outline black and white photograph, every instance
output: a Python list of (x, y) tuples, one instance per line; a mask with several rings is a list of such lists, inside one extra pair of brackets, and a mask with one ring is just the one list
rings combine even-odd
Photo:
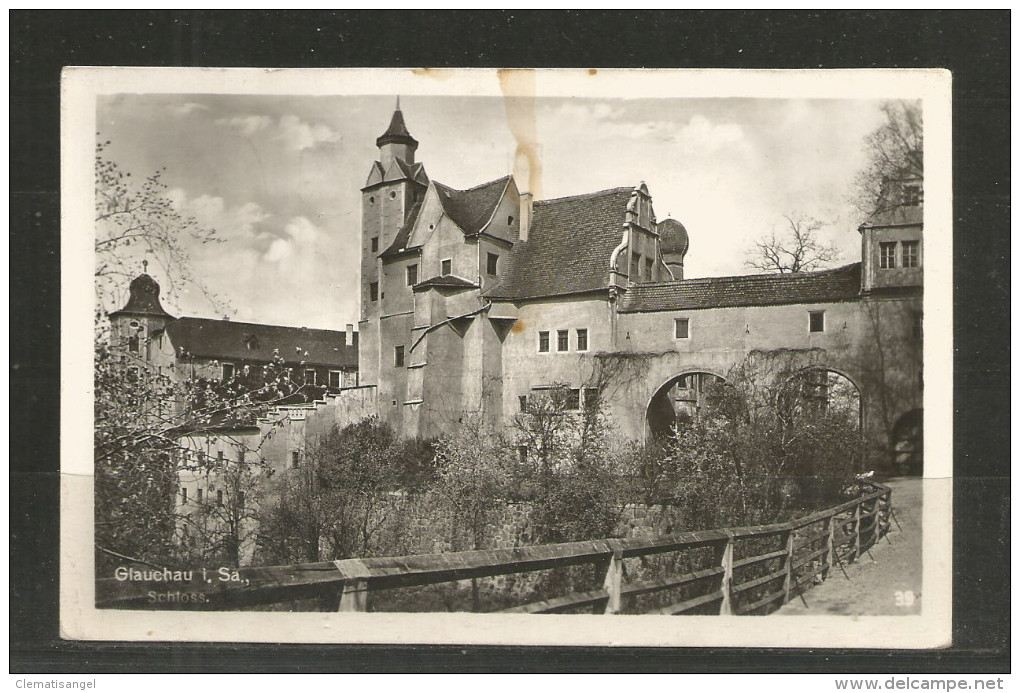
[(936, 648), (950, 645), (952, 560), (952, 243), (949, 74), (939, 70), (756, 71), (668, 70), (242, 70), (75, 68), (64, 71), (63, 130), (63, 313), (63, 402), (62, 460), (61, 619), (63, 633), (78, 639), (802, 647)]

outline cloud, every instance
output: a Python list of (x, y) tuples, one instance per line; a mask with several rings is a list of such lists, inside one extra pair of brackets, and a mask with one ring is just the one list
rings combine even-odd
[(741, 125), (734, 123), (717, 123), (700, 114), (692, 115), (688, 121), (632, 118), (623, 107), (602, 102), (592, 104), (567, 102), (562, 104), (551, 113), (551, 121), (559, 127), (568, 126), (571, 131), (580, 132), (606, 140), (622, 141), (654, 141), (675, 143), (689, 150), (713, 152), (723, 148), (744, 145), (745, 133)]
[(167, 106), (167, 108), (175, 117), (183, 118), (188, 116), (197, 111), (205, 111), (209, 110), (209, 107), (203, 104), (192, 102), (186, 102), (186, 103)]
[(323, 124), (314, 124), (302, 121), (297, 116), (291, 115), (286, 115), (280, 118), (279, 127), (279, 139), (283, 140), (288, 146), (299, 151), (312, 148), (321, 143), (334, 143), (339, 141), (340, 137), (338, 132)]
[(277, 264), (282, 267), (291, 264), (293, 260), (300, 260), (303, 256), (309, 258), (320, 251), (319, 243), (322, 233), (321, 229), (305, 217), (294, 217), (283, 228), (284, 235), (276, 238), (271, 242), (264, 256), (266, 262)]
[(261, 115), (248, 115), (246, 116), (237, 116), (230, 118), (220, 118), (215, 121), (216, 124), (232, 129), (244, 136), (249, 137), (259, 132), (268, 128), (273, 124), (273, 120), (267, 116)]
[(234, 206), (228, 206), (222, 197), (204, 194), (190, 199), (184, 190), (175, 187), (166, 193), (177, 209), (184, 215), (194, 217), (201, 226), (215, 230), (221, 239), (229, 241), (253, 242), (267, 235), (258, 226), (270, 216), (258, 203), (250, 202)]
[(340, 134), (326, 124), (305, 122), (295, 115), (284, 115), (277, 121), (265, 115), (251, 114), (217, 119), (215, 123), (233, 130), (246, 137), (250, 137), (262, 132), (270, 139), (282, 142), (287, 149), (301, 151), (326, 143), (335, 143), (340, 141)]

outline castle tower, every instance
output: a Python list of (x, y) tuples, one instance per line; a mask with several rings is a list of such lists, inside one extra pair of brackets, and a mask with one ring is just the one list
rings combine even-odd
[(415, 163), (415, 153), (419, 143), (409, 134), (398, 100), (388, 128), (376, 141), (380, 156), (372, 165), (362, 193), (362, 223), (361, 306), (359, 362), (360, 380), (363, 384), (378, 384), (379, 362), (379, 321), (382, 316), (382, 301), (387, 289), (380, 256), (391, 246), (401, 231), (406, 232), (427, 190), (428, 178), (421, 163)]
[(152, 335), (163, 328), (174, 318), (163, 309), (159, 298), (160, 286), (151, 276), (143, 272), (130, 283), (129, 290), (129, 298), (123, 309), (110, 313), (111, 329), (111, 345), (115, 348), (144, 361), (148, 361), (151, 357), (149, 346)]

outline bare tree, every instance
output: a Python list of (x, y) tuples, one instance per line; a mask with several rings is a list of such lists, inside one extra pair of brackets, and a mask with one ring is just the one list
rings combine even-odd
[(888, 181), (923, 178), (923, 121), (920, 103), (915, 101), (890, 101), (881, 105), (886, 121), (866, 137), (864, 142), (867, 158), (866, 166), (857, 174), (852, 200), (865, 219), (903, 204), (898, 196), (889, 194)]
[(841, 253), (834, 244), (827, 244), (820, 240), (818, 232), (823, 228), (824, 223), (812, 217), (798, 216), (784, 216), (787, 226), (779, 235), (774, 230), (769, 236), (756, 241), (745, 262), (746, 267), (768, 273), (793, 273), (821, 269), (839, 260)]

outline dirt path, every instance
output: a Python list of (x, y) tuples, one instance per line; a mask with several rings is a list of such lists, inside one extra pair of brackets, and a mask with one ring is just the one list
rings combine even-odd
[(922, 590), (922, 544), (921, 531), (922, 481), (918, 478), (896, 478), (885, 482), (892, 490), (892, 502), (897, 523), (893, 521), (887, 542), (884, 538), (857, 562), (846, 566), (847, 579), (839, 569), (832, 570), (825, 582), (804, 593), (804, 599), (796, 598), (774, 613), (781, 615), (803, 614), (816, 615), (891, 615), (920, 613)]

